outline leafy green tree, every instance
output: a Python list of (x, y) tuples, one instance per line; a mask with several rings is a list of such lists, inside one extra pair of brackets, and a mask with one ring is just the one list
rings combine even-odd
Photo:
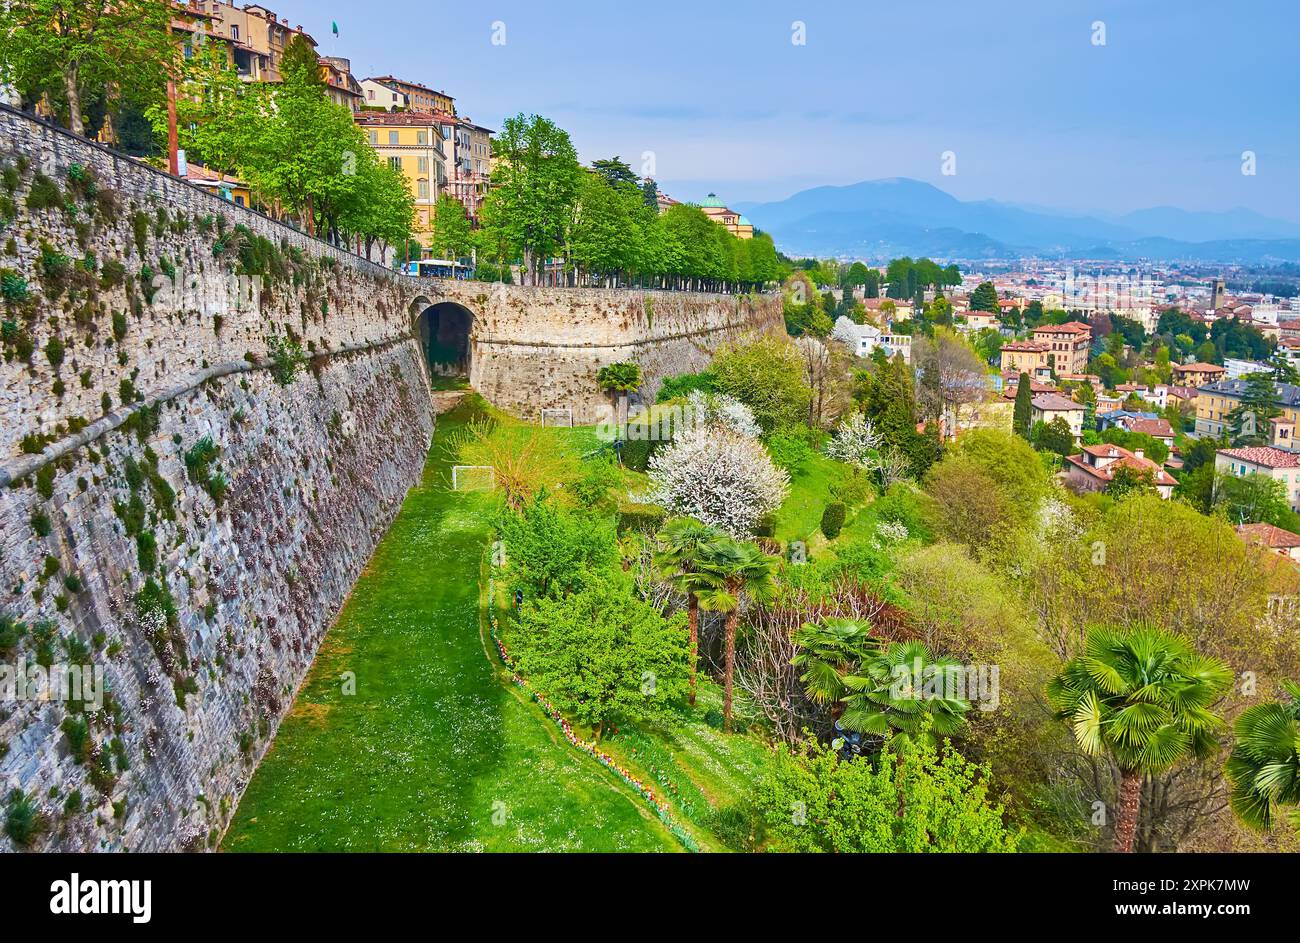
[(580, 272), (587, 272), (606, 277), (635, 268), (634, 247), (629, 237), (633, 229), (634, 216), (641, 202), (635, 191), (613, 187), (600, 175), (592, 173), (584, 176), (575, 210), (575, 219), (569, 233), (569, 256)]
[(505, 577), (510, 592), (523, 592), (526, 599), (546, 597), (555, 598), (575, 593), (601, 573), (611, 569), (616, 561), (614, 524), (612, 519), (563, 510), (543, 496), (527, 503), (520, 514), (502, 513), (497, 522), (497, 530), (504, 549)]
[(936, 737), (962, 734), (966, 728), (965, 715), (970, 705), (955, 691), (962, 667), (959, 661), (943, 656), (935, 657), (921, 642), (896, 642), (886, 645), (872, 635), (870, 622), (848, 619), (832, 618), (805, 624), (792, 635), (798, 650), (791, 663), (804, 671), (799, 678), (812, 702), (831, 709), (844, 730), (882, 737)]
[(1300, 831), (1300, 686), (1294, 682), (1282, 682), (1289, 701), (1253, 706), (1244, 711), (1236, 721), (1234, 749), (1226, 765), (1226, 772), (1231, 785), (1230, 804), (1237, 817), (1250, 828), (1261, 831), (1269, 830), (1283, 807), (1289, 806), (1293, 827)]
[(886, 853), (949, 852), (1015, 852), (1020, 836), (1006, 829), (1002, 808), (991, 800), (989, 770), (971, 763), (950, 747), (940, 752), (921, 741), (889, 743), (887, 751), (877, 756), (840, 760), (833, 751), (811, 740), (794, 752), (780, 746), (771, 769), (755, 789), (755, 804), (764, 821), (766, 835), (776, 850), (794, 852)]
[(709, 574), (709, 584), (697, 588), (701, 609), (724, 613), (724, 729), (729, 732), (732, 727), (732, 717), (736, 635), (742, 602), (746, 598), (762, 605), (775, 597), (777, 558), (766, 555), (756, 545), (729, 540), (712, 543), (699, 568)]
[(639, 180), (628, 164), (616, 155), (612, 158), (592, 161), (591, 168), (610, 188), (639, 188)]
[(997, 294), (995, 287), (991, 282), (983, 282), (978, 285), (972, 294), (969, 302), (971, 311), (982, 311), (997, 314), (999, 310)]
[(300, 33), (296, 33), (287, 44), (280, 63), (280, 71), (284, 79), (308, 85), (316, 85), (324, 92), (327, 87), (324, 71), (321, 66), (320, 58), (314, 46)]
[(662, 717), (686, 692), (689, 655), (683, 613), (666, 619), (657, 608), (637, 595), (631, 579), (621, 573), (608, 573), (583, 584), (575, 593), (555, 598), (544, 597), (526, 602), (520, 614), (520, 635), (517, 650), (519, 671), (564, 714), (593, 726), (595, 739), (599, 740), (605, 726), (613, 721)]
[(1138, 469), (1126, 463), (1117, 464), (1106, 487), (1106, 493), (1117, 500), (1136, 495), (1152, 495), (1156, 493), (1153, 471), (1148, 468)]
[(686, 595), (689, 637), (689, 687), (688, 702), (693, 706), (695, 702), (697, 662), (698, 658), (699, 592), (713, 592), (720, 588), (721, 576), (705, 565), (710, 558), (713, 545), (727, 536), (721, 530), (691, 518), (675, 518), (667, 523), (656, 536), (658, 547), (653, 559), (656, 572), (677, 590)]
[(1068, 423), (1063, 417), (1058, 415), (1049, 423), (1038, 422), (1035, 426), (1034, 446), (1038, 449), (1065, 457), (1075, 452), (1075, 439)]
[(1232, 524), (1241, 524), (1263, 522), (1281, 525), (1289, 515), (1290, 508), (1284, 483), (1267, 475), (1253, 473), (1245, 476), (1225, 475), (1218, 478), (1212, 506), (1221, 509)]
[(752, 410), (756, 420), (766, 433), (787, 425), (798, 424), (806, 417), (812, 393), (805, 381), (803, 362), (796, 348), (787, 340), (765, 335), (758, 338), (727, 346), (716, 355), (712, 367), (717, 389), (738, 399)]
[(167, 77), (179, 58), (180, 41), (170, 30), (174, 6), (167, 0), (12, 0), (0, 6), (0, 34), (6, 38), (0, 45), (0, 84), (12, 84), (31, 103), (46, 95), (57, 98), (67, 111), (68, 127), (76, 134), (86, 134), (85, 106), (88, 95), (112, 90), (113, 95), (143, 102), (156, 99), (162, 94)]
[(1224, 722), (1211, 708), (1232, 682), (1233, 673), (1225, 663), (1197, 653), (1185, 639), (1151, 626), (1140, 625), (1125, 629), (1095, 628), (1089, 631), (1084, 652), (1069, 661), (1061, 673), (1048, 684), (1048, 695), (1059, 719), (1070, 723), (1076, 744), (1089, 756), (1110, 758), (1120, 772), (1119, 808), (1115, 818), (1114, 851), (1131, 853), (1138, 821), (1143, 777), (1163, 773), (1189, 757), (1205, 758), (1217, 748), (1216, 733)]
[(658, 188), (656, 183), (653, 179), (646, 177), (641, 187), (642, 201), (647, 208), (656, 212), (658, 211)]
[(917, 431), (916, 393), (911, 369), (899, 354), (870, 370), (859, 371), (856, 375), (855, 397), (862, 403), (864, 413), (882, 437), (882, 448), (888, 448), (907, 458), (910, 476), (918, 478), (923, 476), (938, 457), (938, 445)]
[(1282, 414), (1277, 387), (1270, 373), (1258, 372), (1249, 374), (1244, 378), (1245, 385), (1237, 404), (1227, 415), (1227, 425), (1235, 444), (1262, 444), (1267, 438), (1268, 420)]
[(521, 114), (506, 119), (495, 141), (496, 164), (493, 173), (493, 186), (486, 199), (497, 206), (490, 218), (503, 229), (506, 242), (522, 253), (527, 284), (539, 284), (543, 264), (564, 245), (566, 222), (570, 218), (582, 181), (582, 172), (577, 160), (576, 151), (568, 134), (545, 117)]
[(443, 193), (438, 196), (435, 208), (430, 248), (436, 257), (455, 260), (469, 255), (473, 246), (473, 237), (471, 225), (463, 203), (449, 194)]

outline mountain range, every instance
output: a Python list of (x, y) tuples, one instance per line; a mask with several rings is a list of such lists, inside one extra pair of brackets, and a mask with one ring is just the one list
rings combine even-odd
[(1186, 261), (1255, 264), (1300, 261), (1300, 225), (1244, 209), (1216, 212), (1189, 211), (1172, 207), (1153, 207), (1116, 216), (1084, 215), (989, 200), (963, 201), (930, 184), (909, 178), (887, 178), (848, 185), (813, 187), (776, 202), (731, 204), (733, 210), (745, 214), (756, 227), (771, 234), (781, 250), (791, 256), (848, 256), (877, 259), (907, 255), (952, 259), (1009, 259), (1030, 256), (1047, 258)]

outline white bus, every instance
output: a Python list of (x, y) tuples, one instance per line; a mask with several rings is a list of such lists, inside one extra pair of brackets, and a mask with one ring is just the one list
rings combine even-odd
[(422, 260), (413, 260), (407, 263), (406, 272), (413, 276), (422, 277), (468, 279), (474, 274), (471, 267), (454, 260), (438, 259), (424, 259)]

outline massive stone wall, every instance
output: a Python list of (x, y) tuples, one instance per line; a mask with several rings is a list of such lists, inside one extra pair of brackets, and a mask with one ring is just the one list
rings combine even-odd
[[(430, 304), (453, 301), (471, 313), (471, 381), (491, 402), (531, 419), (546, 407), (570, 407), (577, 423), (603, 420), (608, 400), (595, 379), (601, 365), (626, 359), (641, 364), (650, 397), (666, 375), (701, 368), (720, 344), (750, 332), (783, 331), (779, 297), (536, 288), (408, 279), (12, 110), (0, 108), (0, 615), (0, 815), (15, 790), (38, 808), (46, 824), (29, 845), (36, 849), (164, 850), (209, 847), (219, 837), (330, 624), (424, 463), (433, 425), (427, 369), (414, 328)], [(103, 671), (110, 693), (99, 706), (14, 696), (16, 667), (94, 664)], [(308, 365), (294, 374), (297, 349)], [(0, 852), (16, 847), (0, 833)]]
[[(0, 501), (0, 613), (26, 625), (22, 638), (0, 631), (0, 665), (91, 663), (102, 667), (110, 694), (98, 711), (56, 700), (0, 699), (0, 813), (11, 790), (22, 790), (41, 810), (48, 825), (31, 845), (38, 849), (199, 849), (219, 835), (342, 602), (423, 465), (433, 426), (425, 367), (411, 332), (406, 280), (127, 160), (10, 112), (0, 111), (4, 359), (0, 366)], [(296, 344), (311, 359), (295, 376), (267, 356)], [(0, 833), (0, 851), (15, 846)]]
[(537, 420), (543, 408), (571, 408), (575, 423), (594, 423), (609, 418), (610, 399), (596, 381), (600, 367), (629, 359), (641, 366), (644, 378), (641, 395), (652, 402), (665, 376), (702, 369), (721, 345), (755, 333), (785, 333), (781, 299), (777, 294), (744, 295), (484, 285), (470, 282), (423, 283), (421, 300), (458, 303), (472, 313), (470, 383), (491, 402), (517, 415)]

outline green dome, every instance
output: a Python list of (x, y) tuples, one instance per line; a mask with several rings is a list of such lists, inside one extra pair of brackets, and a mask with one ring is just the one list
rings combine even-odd
[(710, 193), (706, 199), (699, 204), (701, 207), (716, 208), (725, 208), (725, 204), (719, 199), (718, 199), (714, 193)]
[(738, 225), (747, 225), (752, 226), (752, 223), (745, 216), (741, 215), (738, 221)]

